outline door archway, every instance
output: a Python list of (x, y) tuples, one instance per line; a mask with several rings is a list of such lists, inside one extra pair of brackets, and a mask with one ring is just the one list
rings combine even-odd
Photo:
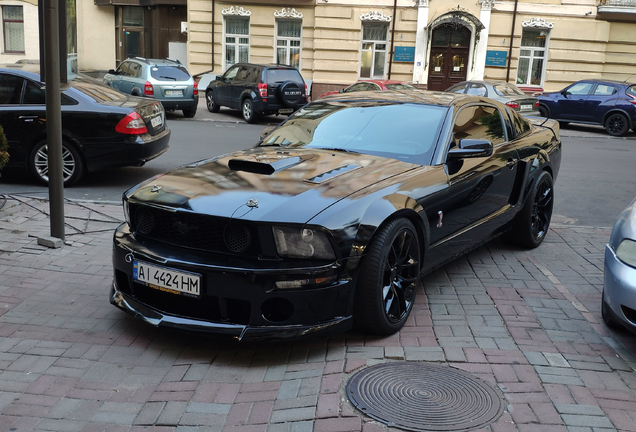
[(443, 24), (433, 29), (431, 37), (431, 48), (429, 60), (427, 88), (430, 90), (442, 91), (456, 83), (466, 80), (470, 50), (471, 30), (463, 25)]

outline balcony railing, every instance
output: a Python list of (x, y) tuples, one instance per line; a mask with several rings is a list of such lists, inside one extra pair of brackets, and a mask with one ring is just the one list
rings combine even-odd
[(636, 21), (636, 0), (600, 0), (597, 9), (598, 18), (610, 21), (619, 20)]
[(636, 8), (636, 0), (600, 0), (599, 5), (599, 7), (606, 6), (627, 7), (632, 7)]

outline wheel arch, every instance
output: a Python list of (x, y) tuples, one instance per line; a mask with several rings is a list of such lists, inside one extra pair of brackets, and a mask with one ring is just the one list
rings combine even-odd
[(539, 105), (540, 107), (545, 109), (548, 115), (547, 118), (551, 118), (551, 110), (548, 105), (547, 105), (541, 101), (540, 100)]
[(603, 117), (602, 125), (604, 126), (606, 121), (611, 115), (616, 114), (622, 114), (627, 120), (630, 129), (634, 127), (634, 125), (630, 116), (626, 111), (620, 108), (613, 108), (607, 112)]

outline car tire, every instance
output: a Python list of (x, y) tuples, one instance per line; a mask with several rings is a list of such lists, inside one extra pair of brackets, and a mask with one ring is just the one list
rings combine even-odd
[(212, 91), (208, 91), (207, 93), (206, 91), (206, 104), (208, 111), (214, 113), (218, 113), (220, 109), (220, 106), (216, 103), (214, 94)]
[(244, 119), (247, 123), (254, 123), (256, 120), (256, 113), (254, 112), (254, 108), (252, 100), (250, 98), (246, 98), (241, 104), (241, 112)]
[(549, 114), (548, 110), (545, 106), (541, 105), (539, 107), (539, 115), (542, 117), (549, 118)]
[(192, 109), (185, 109), (183, 110), (183, 114), (185, 118), (191, 118), (195, 117), (197, 110), (198, 109), (194, 108)]
[(602, 318), (607, 327), (614, 329), (617, 329), (621, 327), (612, 317), (612, 313), (609, 306), (605, 300), (604, 290), (602, 291), (601, 312)]
[(524, 206), (512, 221), (512, 227), (505, 235), (506, 240), (512, 243), (528, 248), (536, 248), (541, 244), (547, 233), (551, 219), (554, 201), (554, 190), (552, 176), (547, 171), (543, 171), (534, 182)]
[(629, 123), (627, 118), (625, 115), (618, 113), (614, 113), (609, 116), (606, 120), (604, 125), (606, 130), (609, 135), (616, 136), (622, 136), (626, 134), (629, 129)]
[[(84, 164), (81, 156), (75, 147), (66, 142), (62, 142), (62, 149), (64, 187), (72, 185), (82, 177), (84, 170)], [(30, 154), (29, 163), (29, 167), (31, 172), (42, 184), (49, 184), (48, 173), (48, 149), (46, 141), (41, 141), (33, 147)]]
[(401, 329), (407, 320), (413, 306), (417, 290), (420, 285), (421, 253), (419, 239), (416, 229), (408, 219), (400, 218), (394, 220), (379, 230), (367, 248), (366, 257), (361, 269), (356, 291), (354, 309), (354, 319), (356, 326), (365, 332), (380, 335), (390, 335)]

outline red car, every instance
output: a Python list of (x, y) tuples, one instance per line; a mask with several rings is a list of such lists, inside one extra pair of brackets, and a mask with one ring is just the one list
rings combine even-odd
[(360, 91), (396, 90), (415, 89), (417, 88), (406, 82), (387, 80), (365, 80), (363, 81), (359, 81), (342, 90), (327, 92), (321, 95), (320, 98), (329, 95), (341, 93), (346, 93)]

